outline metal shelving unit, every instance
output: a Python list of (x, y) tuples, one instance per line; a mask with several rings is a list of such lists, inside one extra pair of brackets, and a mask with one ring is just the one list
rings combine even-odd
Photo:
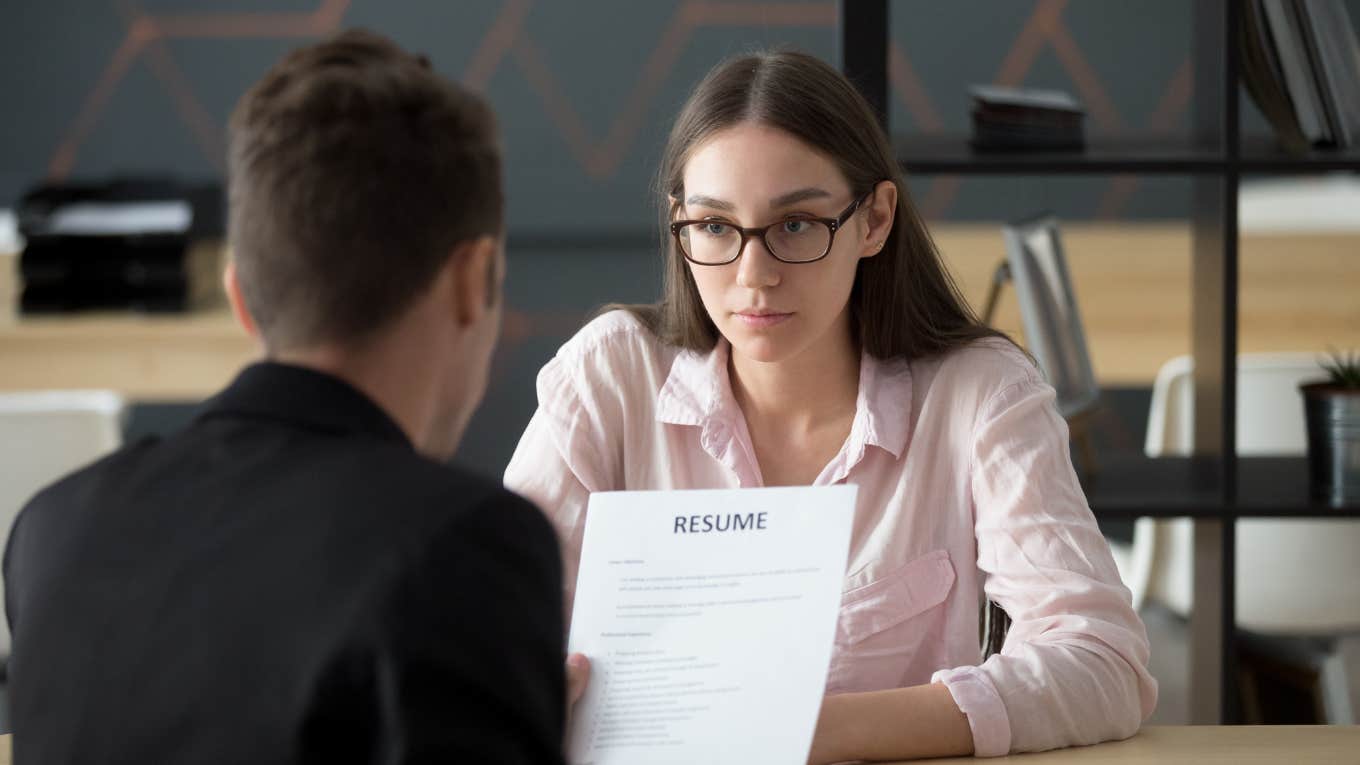
[[(1327, 507), (1309, 498), (1304, 459), (1242, 459), (1235, 456), (1236, 362), (1238, 351), (1238, 190), (1244, 173), (1302, 174), (1337, 170), (1360, 171), (1360, 152), (1312, 152), (1301, 157), (1282, 153), (1270, 137), (1240, 136), (1238, 34), (1242, 14), (1235, 0), (1194, 0), (1193, 15), (1194, 98), (1191, 135), (1186, 141), (1091, 141), (1086, 150), (1074, 152), (998, 153), (974, 151), (964, 136), (894, 135), (901, 165), (908, 174), (1021, 175), (1112, 174), (1185, 175), (1192, 183), (1192, 352), (1195, 363), (1195, 457), (1151, 460), (1140, 455), (1102, 455), (1101, 473), (1085, 485), (1093, 511), (1102, 517), (1191, 517), (1195, 519), (1195, 610), (1191, 617), (1191, 712), (1194, 724), (1237, 722), (1235, 620), (1235, 519), (1248, 516), (1360, 518), (1360, 507)], [(841, 0), (838, 47), (841, 66), (887, 124), (889, 4), (886, 0)]]

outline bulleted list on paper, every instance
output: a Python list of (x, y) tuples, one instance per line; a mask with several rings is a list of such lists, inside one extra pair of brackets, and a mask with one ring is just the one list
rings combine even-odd
[(592, 658), (592, 680), (574, 715), (568, 750), (573, 765), (624, 763), (802, 762), (806, 757), (825, 682), (853, 515), (855, 486), (672, 492), (624, 492), (593, 495), (589, 509), (569, 647)]

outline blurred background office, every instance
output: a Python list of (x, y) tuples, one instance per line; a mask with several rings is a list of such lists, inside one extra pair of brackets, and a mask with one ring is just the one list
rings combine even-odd
[[(222, 184), (225, 122), (238, 96), (286, 51), (346, 27), (368, 27), (428, 56), (439, 71), (484, 93), (500, 116), (506, 151), (509, 270), (505, 324), (490, 389), (458, 456), (465, 464), (499, 475), (535, 405), (534, 375), (562, 342), (604, 302), (646, 302), (658, 295), (661, 260), (653, 173), (671, 121), (690, 88), (720, 57), (754, 48), (789, 45), (838, 61), (838, 2), (549, 1), (208, 0), (9, 0), (0, 13), (0, 102), (5, 104), (0, 148), (0, 210), (13, 210), (39, 184), (107, 181), (120, 178), (169, 179), (201, 190)], [(1007, 255), (1000, 224), (1048, 211), (1061, 221), (1064, 251), (1103, 405), (1088, 426), (1097, 450), (1144, 451), (1158, 371), (1191, 349), (1192, 173), (1023, 173), (910, 173), (907, 181), (966, 297), (981, 310), (996, 267)], [(889, 123), (894, 134), (959, 137), (969, 132), (972, 84), (993, 84), (1064, 90), (1081, 103), (1088, 139), (1183, 144), (1191, 134), (1195, 87), (1191, 3), (1183, 0), (954, 0), (947, 2), (891, 2), (887, 71)], [(0, 392), (104, 388), (122, 396), (126, 409), (96, 401), (92, 417), (118, 423), (124, 440), (177, 427), (254, 352), (217, 301), (197, 303), (185, 312), (19, 313), (19, 241), (12, 212), (0, 218)], [(1241, 196), (1239, 351), (1296, 353), (1360, 347), (1360, 185), (1352, 172), (1244, 177)], [(1153, 595), (1145, 608), (1163, 695), (1156, 722), (1186, 722), (1183, 615)], [(1301, 715), (1322, 719), (1317, 663), (1305, 656), (1275, 677)], [(13, 460), (35, 451), (18, 429), (3, 430), (6, 409), (0, 405), (0, 453)], [(1003, 292), (994, 316), (998, 326), (1023, 336), (1020, 307), (1013, 293)], [(1269, 135), (1268, 122), (1244, 92), (1239, 125), (1243, 135)], [(1133, 539), (1132, 523), (1107, 522), (1112, 539), (1127, 546)], [(1360, 20), (1360, 0), (1340, 0), (1353, 20)], [(213, 226), (195, 230), (215, 250)], [(1262, 406), (1301, 407), (1287, 396)]]

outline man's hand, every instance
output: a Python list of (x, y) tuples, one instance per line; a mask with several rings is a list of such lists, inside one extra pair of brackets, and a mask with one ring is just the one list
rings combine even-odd
[(584, 693), (588, 683), (590, 671), (590, 662), (584, 654), (574, 653), (567, 657), (565, 670), (567, 695), (566, 701), (567, 713), (567, 722), (569, 727), (574, 707)]

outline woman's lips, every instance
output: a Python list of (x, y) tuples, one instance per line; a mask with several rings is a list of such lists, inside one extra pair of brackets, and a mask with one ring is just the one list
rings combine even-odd
[(790, 313), (737, 313), (735, 316), (747, 326), (753, 328), (768, 328), (779, 324), (790, 318), (794, 314)]

